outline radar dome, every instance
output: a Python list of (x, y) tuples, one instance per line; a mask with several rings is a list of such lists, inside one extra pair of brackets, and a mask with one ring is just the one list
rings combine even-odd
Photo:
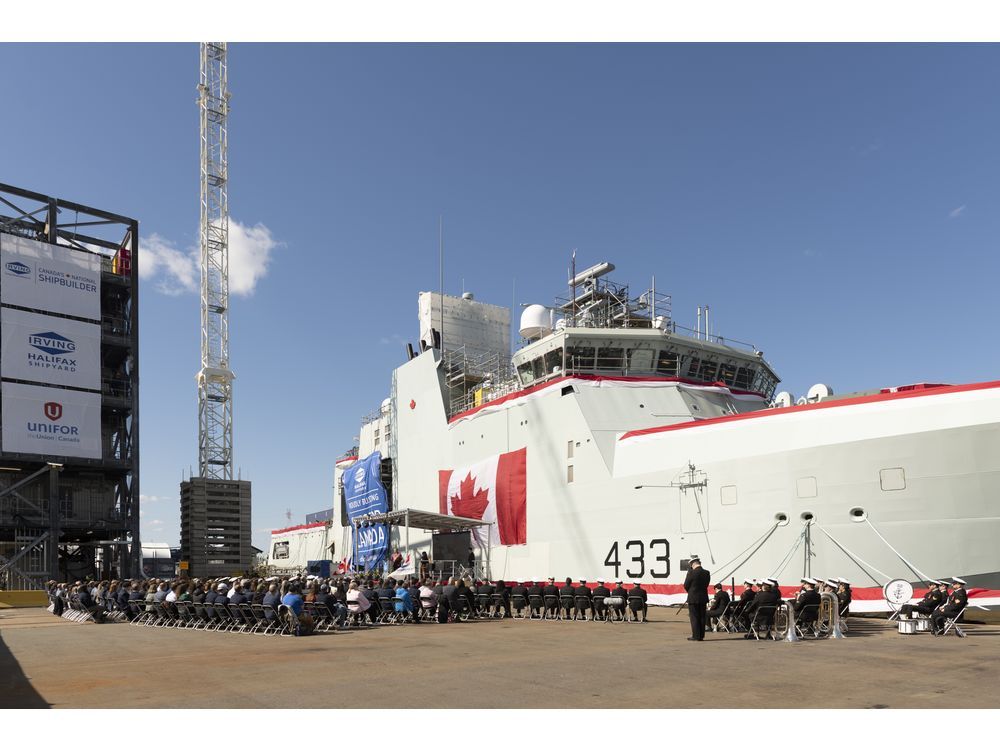
[(820, 383), (812, 386), (807, 393), (807, 400), (810, 402), (816, 402), (821, 401), (833, 395), (832, 388), (824, 384)]
[(791, 392), (785, 391), (777, 393), (774, 399), (774, 406), (782, 408), (792, 406), (795, 402), (795, 397)]
[(545, 336), (552, 332), (552, 327), (550, 314), (548, 310), (545, 306), (538, 304), (531, 304), (524, 309), (521, 314), (519, 330), (520, 335), (528, 339), (537, 339)]

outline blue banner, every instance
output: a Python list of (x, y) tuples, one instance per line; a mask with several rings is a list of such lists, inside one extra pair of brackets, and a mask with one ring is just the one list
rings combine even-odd
[[(352, 520), (374, 513), (384, 513), (388, 511), (387, 495), (381, 481), (381, 453), (377, 451), (357, 462), (344, 472), (343, 479), (346, 506), (348, 517)], [(388, 533), (384, 524), (375, 524), (357, 529), (355, 539), (356, 557), (354, 561), (355, 566), (362, 566), (367, 570), (380, 566), (385, 559), (388, 548)]]

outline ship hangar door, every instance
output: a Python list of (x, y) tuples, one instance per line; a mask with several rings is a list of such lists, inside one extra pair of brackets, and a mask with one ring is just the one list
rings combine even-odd
[(681, 533), (703, 533), (709, 531), (709, 520), (707, 494), (704, 487), (694, 487), (692, 488), (682, 488), (678, 490), (680, 502), (680, 521)]

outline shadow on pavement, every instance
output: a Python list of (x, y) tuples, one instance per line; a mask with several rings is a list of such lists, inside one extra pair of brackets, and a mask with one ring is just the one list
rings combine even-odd
[(0, 635), (0, 709), (7, 708), (50, 708), (50, 706), (33, 687)]

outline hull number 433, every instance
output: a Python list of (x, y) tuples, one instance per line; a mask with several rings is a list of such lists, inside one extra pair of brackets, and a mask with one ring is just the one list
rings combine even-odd
[[(623, 560), (619, 556), (619, 541), (614, 541), (604, 561), (604, 566), (614, 568), (614, 578), (619, 579), (623, 577), (619, 570), (624, 567), (624, 577), (632, 579), (640, 579), (648, 575), (653, 578), (666, 578), (670, 575), (669, 552), (669, 542), (665, 539), (653, 539), (646, 545), (642, 540), (629, 540), (622, 545)], [(649, 559), (647, 564), (647, 549), (649, 554)]]

